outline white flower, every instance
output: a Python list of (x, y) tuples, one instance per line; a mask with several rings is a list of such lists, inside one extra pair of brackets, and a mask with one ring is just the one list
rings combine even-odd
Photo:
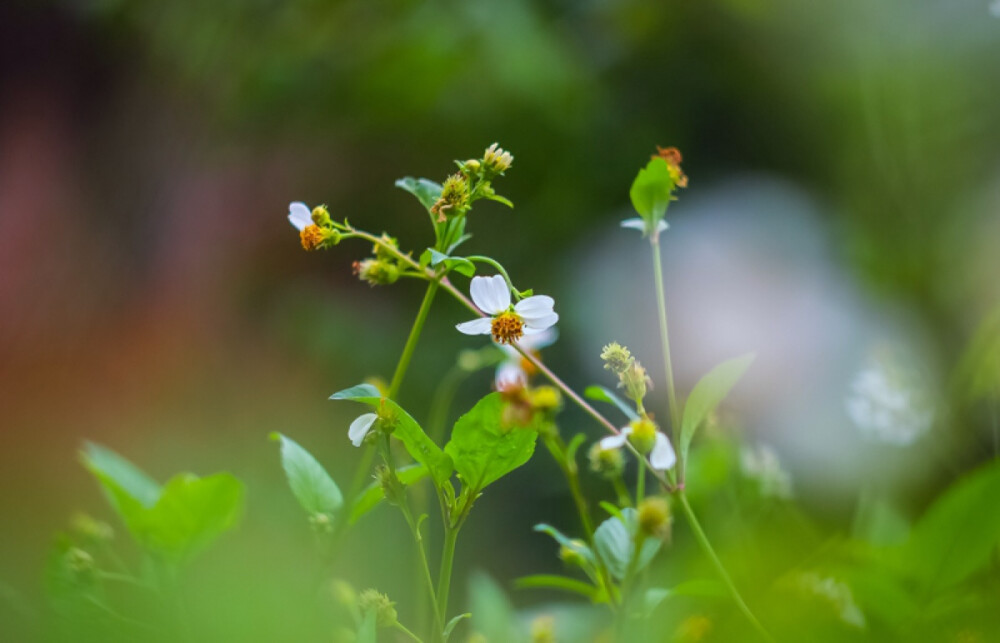
[(288, 221), (301, 232), (305, 228), (313, 224), (311, 211), (303, 202), (292, 202), (289, 207)]
[[(513, 346), (501, 344), (499, 346), (504, 354), (504, 360), (497, 368), (495, 378), (495, 385), (498, 390), (519, 386), (526, 386), (528, 382), (528, 375), (525, 371), (523, 357)], [(554, 328), (550, 328), (541, 332), (524, 337), (518, 344), (521, 348), (527, 352), (537, 351), (552, 344), (556, 339), (558, 334)]]
[(524, 336), (530, 336), (544, 331), (553, 326), (560, 317), (553, 311), (554, 299), (544, 295), (536, 295), (523, 299), (511, 308), (511, 293), (505, 279), (500, 274), (489, 277), (475, 277), (471, 280), (470, 293), (473, 301), (478, 308), (488, 316), (459, 324), (455, 327), (461, 332), (468, 335), (491, 334), (496, 342), (506, 344), (514, 342)]
[(348, 436), (355, 447), (360, 447), (371, 430), (375, 422), (378, 418), (377, 414), (373, 413), (365, 413), (354, 420), (351, 424), (349, 429)]
[(741, 470), (749, 478), (756, 480), (760, 486), (760, 491), (763, 496), (787, 499), (792, 497), (792, 482), (789, 473), (783, 469), (777, 453), (768, 445), (761, 444), (754, 447), (743, 447), (740, 458)]
[[(650, 463), (655, 470), (665, 471), (673, 467), (676, 462), (676, 454), (667, 436), (662, 431), (656, 431), (654, 444), (649, 454)], [(609, 450), (622, 448), (633, 431), (634, 426), (630, 425), (622, 428), (618, 434), (605, 437), (600, 442), (601, 448)]]
[(849, 417), (866, 438), (902, 447), (912, 444), (932, 427), (935, 413), (933, 407), (914, 384), (906, 379), (906, 373), (899, 369), (891, 369), (884, 364), (876, 362), (873, 366), (860, 371), (851, 382), (850, 391), (845, 400), (845, 408)]

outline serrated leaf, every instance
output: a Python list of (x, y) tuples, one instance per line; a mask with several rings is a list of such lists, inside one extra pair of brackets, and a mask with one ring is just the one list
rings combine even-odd
[[(98, 444), (86, 442), (80, 456), (86, 468), (96, 475), (99, 471), (105, 479), (114, 481), (119, 490), (127, 494), (144, 507), (151, 507), (155, 504), (161, 493), (160, 485), (133, 464), (115, 452)], [(109, 498), (114, 506), (113, 496), (109, 494)], [(99, 476), (97, 480), (101, 481), (103, 477)]]
[(522, 589), (538, 588), (547, 589), (555, 589), (581, 595), (596, 601), (600, 595), (600, 591), (592, 585), (574, 578), (558, 575), (539, 574), (522, 577), (515, 580), (515, 587)]
[(395, 186), (404, 190), (414, 195), (423, 206), (429, 211), (430, 209), (440, 197), (442, 190), (442, 186), (436, 182), (423, 178), (404, 177), (395, 182)]
[(459, 418), (453, 428), (451, 438), (444, 451), (450, 455), (456, 471), (462, 477), (464, 484), (478, 491), (527, 462), (533, 453), (538, 431), (534, 425), (526, 427), (506, 426), (503, 417), (505, 403), (500, 393), (493, 393), (484, 397), (467, 413)]
[(433, 479), (439, 485), (449, 479), (453, 470), (451, 458), (429, 438), (417, 422), (401, 407), (390, 399), (382, 397), (380, 392), (371, 384), (361, 384), (335, 393), (329, 398), (335, 400), (351, 400), (369, 405), (380, 417), (380, 421), (384, 421), (383, 416), (390, 417), (396, 423), (391, 436), (401, 441), (414, 460), (427, 466)]
[(322, 465), (306, 450), (293, 440), (279, 433), (271, 433), (271, 439), (280, 442), (282, 465), (293, 494), (304, 509), (311, 514), (326, 514), (333, 517), (343, 504), (343, 496), (338, 486)]
[(664, 159), (658, 157), (651, 160), (637, 175), (630, 189), (630, 198), (635, 209), (644, 220), (655, 221), (662, 219), (670, 202), (674, 184), (669, 172), (667, 164)]
[(997, 500), (1000, 496), (1000, 461), (995, 460), (960, 479), (943, 493), (916, 524), (904, 550), (905, 558), (914, 574), (926, 589), (940, 590), (960, 582), (987, 565), (1000, 540), (1000, 513), (997, 509)]
[[(384, 488), (376, 481), (369, 485), (357, 498), (352, 505), (349, 520), (350, 525), (356, 523), (359, 519), (378, 506), (384, 499)], [(396, 473), (399, 480), (405, 487), (416, 483), (429, 475), (429, 471), (425, 464), (417, 464), (397, 469)]]
[(614, 405), (628, 417), (631, 422), (640, 419), (637, 413), (630, 405), (609, 389), (605, 387), (597, 385), (591, 385), (586, 388), (584, 392), (585, 397), (597, 401), (605, 402)]
[(740, 380), (755, 358), (755, 354), (748, 354), (727, 361), (717, 366), (704, 376), (695, 386), (685, 404), (680, 439), (680, 460), (686, 461), (691, 441), (698, 428), (725, 398), (736, 383)]

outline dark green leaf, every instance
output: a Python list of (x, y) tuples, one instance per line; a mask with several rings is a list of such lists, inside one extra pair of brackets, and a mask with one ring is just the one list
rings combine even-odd
[(422, 178), (418, 179), (411, 177), (405, 177), (394, 182), (396, 186), (414, 195), (428, 211), (440, 197), (442, 190), (442, 186), (435, 182)]
[(722, 363), (714, 368), (696, 384), (684, 406), (679, 454), (681, 460), (686, 461), (691, 441), (696, 431), (709, 414), (713, 412), (743, 375), (755, 358), (755, 354), (749, 354)]
[(533, 453), (537, 435), (535, 425), (526, 427), (506, 426), (503, 420), (504, 402), (500, 393), (493, 393), (484, 397), (467, 413), (459, 418), (453, 429), (451, 439), (445, 448), (446, 453), (451, 456), (455, 469), (462, 478), (465, 484), (478, 491), (527, 462)]
[[(359, 519), (379, 505), (384, 499), (384, 490), (377, 481), (370, 485), (357, 497), (352, 506), (349, 519), (350, 524), (356, 523)], [(430, 474), (425, 464), (416, 464), (411, 466), (401, 468), (396, 471), (397, 477), (406, 486), (412, 485)]]
[(475, 274), (476, 268), (474, 263), (467, 259), (462, 257), (450, 257), (436, 250), (430, 248), (426, 251), (430, 253), (430, 260), (429, 265), (436, 267), (443, 263), (446, 269), (449, 271), (453, 270), (467, 277), (471, 277)]
[(618, 408), (632, 421), (638, 420), (639, 416), (629, 403), (626, 402), (610, 390), (602, 386), (596, 385), (592, 385), (585, 389), (584, 394), (587, 398), (597, 401), (609, 403), (614, 405)]
[(659, 157), (651, 160), (645, 168), (641, 169), (633, 182), (630, 191), (630, 197), (635, 210), (647, 221), (655, 221), (663, 217), (670, 202), (674, 184), (669, 172), (666, 161)]
[(310, 514), (326, 514), (332, 517), (343, 505), (343, 497), (339, 488), (327, 472), (313, 456), (296, 442), (279, 433), (275, 432), (270, 435), (272, 440), (280, 441), (282, 465), (293, 493), (302, 507)]
[(1000, 460), (996, 460), (973, 472), (952, 485), (938, 498), (915, 526), (912, 535), (905, 548), (906, 559), (914, 573), (927, 589), (942, 590), (946, 587), (960, 582), (987, 564), (1000, 541), (1000, 513), (997, 509), (997, 500), (1000, 496)]
[(433, 479), (439, 485), (450, 478), (453, 469), (450, 457), (429, 438), (417, 422), (404, 410), (392, 400), (382, 397), (380, 392), (373, 386), (368, 384), (361, 384), (333, 394), (330, 399), (355, 401), (370, 405), (379, 416), (381, 422), (391, 421), (396, 425), (391, 435), (400, 440), (414, 460), (427, 466)]
[(465, 233), (460, 235), (457, 239), (448, 246), (446, 250), (449, 254), (453, 252), (462, 244), (466, 241), (472, 238), (472, 234)]

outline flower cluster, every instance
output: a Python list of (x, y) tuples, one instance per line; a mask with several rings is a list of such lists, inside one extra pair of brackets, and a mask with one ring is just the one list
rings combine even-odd
[(332, 247), (340, 241), (341, 234), (334, 226), (327, 209), (323, 206), (318, 206), (311, 211), (303, 202), (292, 202), (289, 207), (288, 221), (300, 232), (300, 238), (302, 246), (305, 250), (310, 251)]
[(471, 282), (470, 292), (473, 303), (485, 316), (455, 326), (461, 332), (468, 335), (491, 334), (494, 341), (501, 344), (514, 344), (523, 337), (541, 333), (552, 327), (560, 318), (554, 311), (554, 299), (544, 295), (535, 295), (527, 297), (512, 305), (510, 288), (504, 277), (500, 275), (489, 277), (474, 277)]

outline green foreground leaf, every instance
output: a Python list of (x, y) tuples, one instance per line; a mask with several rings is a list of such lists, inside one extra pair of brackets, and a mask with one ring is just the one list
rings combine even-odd
[(708, 373), (696, 384), (684, 406), (679, 448), (681, 462), (686, 461), (691, 441), (698, 428), (725, 398), (736, 383), (740, 380), (755, 358), (755, 354), (748, 354), (727, 361), (717, 366)]
[(271, 439), (280, 442), (282, 465), (293, 494), (305, 511), (311, 514), (325, 514), (333, 517), (343, 504), (343, 496), (337, 484), (315, 458), (295, 441), (277, 432), (270, 434)]

